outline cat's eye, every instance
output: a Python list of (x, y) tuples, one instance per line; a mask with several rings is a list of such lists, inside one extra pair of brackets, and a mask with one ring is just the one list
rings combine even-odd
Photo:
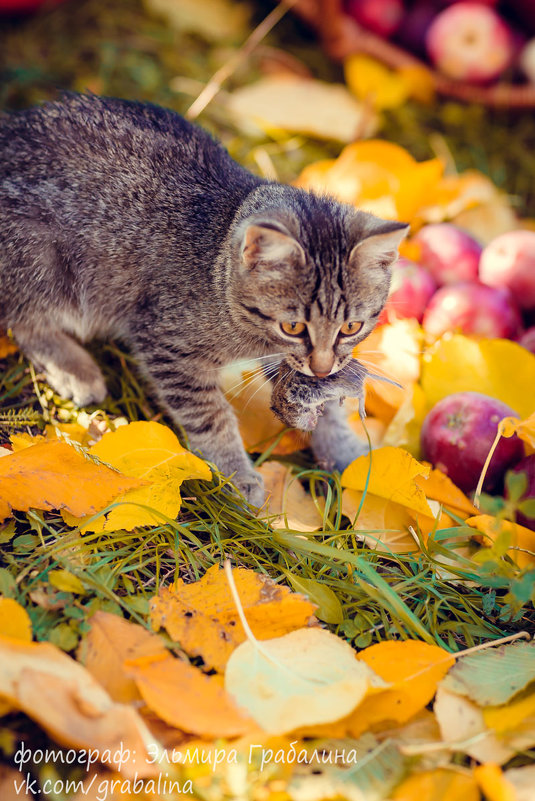
[(305, 331), (306, 327), (305, 323), (299, 322), (283, 322), (280, 326), (283, 332), (288, 335), (293, 336), (299, 336)]
[(362, 328), (363, 324), (362, 322), (350, 321), (343, 324), (340, 329), (340, 334), (344, 336), (348, 336), (355, 335)]

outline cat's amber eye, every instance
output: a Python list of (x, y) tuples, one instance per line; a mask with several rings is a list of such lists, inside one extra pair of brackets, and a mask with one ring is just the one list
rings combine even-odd
[(299, 322), (283, 322), (280, 327), (285, 334), (292, 336), (299, 336), (305, 331), (306, 327), (305, 323)]
[(362, 328), (363, 322), (351, 321), (343, 324), (340, 329), (340, 333), (344, 336), (348, 336), (355, 335)]

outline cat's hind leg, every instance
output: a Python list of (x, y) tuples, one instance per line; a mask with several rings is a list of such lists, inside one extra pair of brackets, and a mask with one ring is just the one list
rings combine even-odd
[(81, 406), (102, 402), (107, 394), (106, 385), (100, 369), (88, 352), (69, 335), (58, 329), (44, 330), (18, 324), (12, 328), (15, 340), (23, 352), (39, 369), (44, 371), (48, 383), (63, 398), (72, 399), (76, 405)]

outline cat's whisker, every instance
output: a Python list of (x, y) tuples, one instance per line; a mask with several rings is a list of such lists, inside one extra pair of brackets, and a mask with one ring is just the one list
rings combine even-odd
[(267, 379), (260, 384), (260, 385), (253, 393), (248, 399), (245, 405), (242, 410), (242, 412), (245, 412), (247, 408), (253, 399), (267, 384), (271, 383), (271, 379), (267, 377)]
[(225, 391), (227, 398), (231, 401), (235, 399), (240, 393), (242, 387), (246, 385), (249, 381), (254, 380), (262, 375), (266, 375), (268, 380), (272, 380), (278, 372), (280, 364), (279, 360), (277, 360), (267, 364), (262, 364), (253, 369), (248, 371), (248, 374), (245, 378), (242, 373), (239, 381)]

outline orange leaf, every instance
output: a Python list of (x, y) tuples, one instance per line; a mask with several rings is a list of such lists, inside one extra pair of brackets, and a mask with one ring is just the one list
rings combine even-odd
[(517, 796), (514, 786), (508, 781), (500, 767), (494, 763), (486, 763), (473, 768), (473, 774), (474, 778), (477, 782), (487, 801), (517, 801)]
[(222, 676), (207, 676), (200, 669), (167, 654), (159, 657), (142, 657), (127, 664), (127, 669), (134, 680), (147, 706), (168, 724), (186, 732), (213, 738), (242, 736), (259, 730), (257, 724), (241, 712), (224, 688)]
[(508, 417), (501, 420), (498, 427), (503, 437), (511, 437), (515, 434), (533, 448), (535, 448), (535, 411), (523, 421), (513, 417)]
[[(163, 588), (151, 601), (151, 625), (157, 631), (163, 625), (173, 640), (178, 641), (189, 656), (201, 656), (208, 667), (212, 667), (221, 672), (235, 648), (247, 638), (239, 619), (224, 571), (214, 564), (200, 581), (188, 584), (180, 579), (169, 587)], [(233, 573), (240, 599), (248, 622), (256, 637), (261, 640), (275, 638), (315, 622), (313, 616), (316, 606), (303, 596), (275, 583), (266, 577), (248, 569), (236, 568)]]
[(168, 652), (158, 635), (150, 633), (140, 625), (125, 620), (117, 615), (98, 610), (89, 620), (90, 629), (80, 644), (77, 657), (98, 682), (105, 688), (115, 702), (128, 703), (140, 698), (135, 683), (128, 675), (124, 667), (125, 661), (147, 656), (166, 655)]
[(391, 688), (370, 693), (353, 712), (350, 717), (349, 726), (352, 736), (357, 737), (372, 726), (389, 721), (405, 722), (428, 704), (435, 694), (437, 685), (456, 660), (444, 649), (415, 640), (406, 641), (387, 641), (373, 645), (358, 653), (358, 659), (363, 661), (384, 680), (393, 684)]
[(452, 482), (450, 478), (443, 473), (438, 469), (432, 469), (427, 477), (419, 476), (415, 477), (415, 483), (423, 490), (427, 497), (440, 503), (447, 509), (451, 510), (461, 517), (465, 518), (470, 515), (475, 515), (478, 511), (465, 494)]
[(265, 462), (259, 469), (259, 473), (263, 476), (267, 499), (267, 510), (264, 506), (258, 513), (259, 517), (278, 515), (275, 519), (270, 521), (271, 528), (287, 528), (299, 531), (316, 531), (322, 527), (323, 517), (311, 497), (298, 479), (293, 479), (290, 469), (277, 461)]
[(122, 492), (146, 484), (141, 480), (124, 476), (103, 465), (97, 464), (85, 458), (64, 442), (52, 441), (37, 444), (6, 456), (0, 460), (0, 521), (10, 515), (12, 510), (27, 511), (31, 508), (48, 510), (64, 508), (76, 516), (91, 515), (101, 510)]
[(5, 597), (0, 597), (0, 635), (11, 638), (28, 642), (32, 641), (32, 624), (27, 612), (18, 602), (13, 599)]

